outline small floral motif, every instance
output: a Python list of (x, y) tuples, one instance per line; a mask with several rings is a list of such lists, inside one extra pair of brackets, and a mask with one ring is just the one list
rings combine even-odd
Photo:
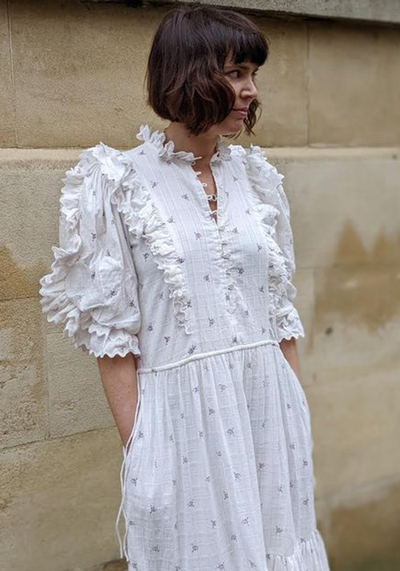
[(237, 472), (234, 472), (234, 477), (236, 481), (240, 479), (241, 477), (241, 473)]
[(290, 442), (289, 447), (294, 450), (295, 448), (295, 443), (291, 443)]
[(215, 324), (215, 320), (214, 318), (210, 318), (209, 316), (208, 320), (209, 322), (209, 326), (211, 326)]
[(189, 197), (187, 193), (186, 193), (182, 195), (182, 198), (186, 200), (189, 200)]
[(233, 541), (237, 541), (237, 537), (236, 534), (231, 534), (230, 540), (231, 539)]
[(264, 468), (265, 467), (265, 463), (258, 463), (258, 469), (260, 470)]
[(176, 259), (177, 263), (182, 264), (186, 261), (185, 260), (183, 257), (179, 257), (177, 258)]
[(283, 531), (283, 529), (278, 526), (276, 526), (276, 534), (282, 533)]
[(157, 508), (153, 505), (151, 505), (150, 508), (150, 513), (155, 513), (157, 510)]
[(214, 414), (215, 414), (215, 409), (211, 407), (208, 408), (209, 415)]
[(225, 500), (229, 498), (228, 492), (224, 491), (223, 492), (223, 497)]
[(192, 355), (194, 352), (196, 348), (196, 344), (195, 344), (191, 346), (188, 351), (189, 355)]
[(204, 436), (204, 432), (203, 431), (199, 431), (199, 438), (202, 438)]
[(153, 331), (154, 327), (152, 323), (150, 323), (147, 328), (148, 331)]
[(257, 249), (259, 252), (262, 248), (262, 244), (261, 246), (258, 242), (257, 245)]
[(192, 544), (192, 552), (194, 552), (198, 550), (199, 548), (200, 547), (196, 544)]
[(217, 522), (216, 520), (211, 520), (211, 525), (212, 529), (216, 528)]
[(92, 241), (95, 241), (96, 239), (96, 233), (91, 232), (93, 233), (91, 233), (92, 239)]
[(150, 253), (148, 252), (143, 252), (143, 257), (146, 262), (150, 256)]
[(261, 293), (264, 293), (265, 292), (264, 287), (264, 285), (262, 285), (258, 288)]
[(210, 277), (209, 274), (207, 274), (203, 276), (203, 279), (208, 282), (210, 281)]
[(283, 485), (281, 485), (278, 487), (278, 491), (281, 493), (283, 493)]
[(174, 438), (172, 432), (169, 436), (169, 440), (172, 442), (174, 442)]
[(188, 459), (185, 455), (183, 458), (183, 464), (187, 464), (188, 463)]
[(168, 223), (174, 223), (174, 219), (173, 216), (170, 216), (167, 220)]
[(195, 235), (196, 239), (200, 239), (202, 236), (202, 234), (198, 232), (195, 232)]
[(154, 545), (156, 546), (152, 546), (152, 550), (158, 552), (160, 552), (160, 546), (158, 545)]
[(190, 507), (195, 507), (195, 504), (193, 499), (192, 499), (188, 502), (187, 506)]
[(130, 479), (130, 481), (133, 485), (137, 486), (137, 482), (138, 478), (134, 478), (134, 477)]
[(193, 388), (193, 392), (195, 393), (199, 393), (199, 385), (198, 385), (194, 387)]
[(96, 275), (96, 274), (95, 270), (91, 275), (91, 279), (94, 279)]
[(241, 522), (246, 525), (249, 525), (249, 516), (245, 517), (247, 518), (242, 518)]
[(307, 498), (303, 500), (303, 504), (307, 506), (308, 506), (309, 500), (309, 498)]
[(219, 386), (221, 390), (221, 392), (225, 390), (227, 387), (227, 385), (223, 384), (220, 383)]
[(308, 461), (304, 459), (303, 460), (303, 467), (309, 466), (308, 465)]
[(165, 343), (168, 344), (170, 340), (170, 336), (164, 336)]
[(233, 427), (228, 429), (227, 428), (227, 433), (231, 435), (235, 435), (234, 429)]

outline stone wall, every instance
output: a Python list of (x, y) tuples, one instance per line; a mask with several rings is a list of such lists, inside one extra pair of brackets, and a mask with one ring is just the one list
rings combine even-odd
[[(264, 109), (252, 142), (265, 148), (267, 157), (285, 176), (284, 184), (291, 206), (297, 268), (298, 307), (306, 329), (306, 338), (298, 341), (303, 383), (310, 404), (314, 442), (317, 516), (334, 571), (387, 571), (399, 568), (400, 457), (398, 453), (400, 352), (400, 28), (358, 23), (266, 17), (259, 13), (253, 17), (270, 41), (272, 52), (257, 81)], [(143, 79), (151, 37), (168, 6), (131, 7), (123, 3), (101, 3), (54, 0), (0, 0), (0, 269), (0, 571), (79, 571), (119, 557), (114, 525), (120, 499), (119, 472), (122, 457), (119, 436), (105, 398), (95, 359), (75, 350), (60, 328), (47, 323), (38, 300), (39, 278), (48, 272), (52, 257), (51, 246), (57, 244), (59, 195), (65, 171), (77, 161), (80, 149), (102, 142), (122, 150), (138, 144), (135, 135), (142, 123), (165, 127), (146, 105)], [(244, 136), (235, 141), (247, 146), (251, 141)]]

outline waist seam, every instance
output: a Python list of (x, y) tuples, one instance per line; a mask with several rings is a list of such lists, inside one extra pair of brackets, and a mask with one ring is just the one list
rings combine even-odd
[(155, 373), (166, 370), (181, 366), (195, 360), (203, 359), (208, 357), (237, 351), (251, 348), (264, 345), (271, 344), (279, 346), (279, 342), (273, 339), (264, 340), (252, 343), (239, 345), (209, 352), (205, 352), (190, 356), (184, 359), (155, 367), (145, 368), (139, 367), (136, 371), (138, 374), (155, 372)]

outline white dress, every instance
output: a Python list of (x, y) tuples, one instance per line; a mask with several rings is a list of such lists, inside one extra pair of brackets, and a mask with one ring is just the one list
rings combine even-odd
[(291, 281), (295, 268), (289, 206), (282, 184), (283, 176), (269, 163), (259, 146), (227, 145), (220, 137), (210, 163), (218, 191), (218, 215), (212, 213), (191, 152), (175, 152), (172, 140), (165, 144), (165, 134), (143, 124), (137, 136), (142, 143), (129, 151), (119, 151), (102, 143), (81, 152), (79, 164), (67, 171), (60, 200), (60, 247), (53, 247), (54, 260), (49, 274), (41, 278), (40, 301), (49, 322), (61, 323), (74, 345), (95, 356), (136, 354), (139, 397), (134, 427), (124, 452), (121, 473), (122, 497), (120, 511), (124, 514), (125, 533), (119, 549), (128, 560), (128, 571), (330, 571), (324, 544), (316, 526), (310, 414), (305, 392), (278, 344), (283, 339), (304, 336), (303, 326), (293, 303), (297, 291)]

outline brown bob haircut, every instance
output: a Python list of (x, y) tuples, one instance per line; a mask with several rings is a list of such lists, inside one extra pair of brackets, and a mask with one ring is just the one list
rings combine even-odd
[[(146, 73), (148, 98), (147, 102), (157, 115), (166, 120), (183, 123), (192, 134), (199, 135), (226, 118), (232, 110), (236, 99), (234, 90), (224, 75), (224, 67), (227, 57), (231, 57), (234, 64), (249, 62), (261, 67), (268, 57), (269, 49), (267, 40), (255, 24), (244, 15), (233, 10), (197, 4), (183, 5), (169, 11), (162, 20), (155, 34), (149, 56)], [(244, 128), (247, 135), (255, 133), (251, 130), (257, 121), (256, 111), (262, 104), (256, 99), (250, 104), (248, 116), (244, 121)]]

